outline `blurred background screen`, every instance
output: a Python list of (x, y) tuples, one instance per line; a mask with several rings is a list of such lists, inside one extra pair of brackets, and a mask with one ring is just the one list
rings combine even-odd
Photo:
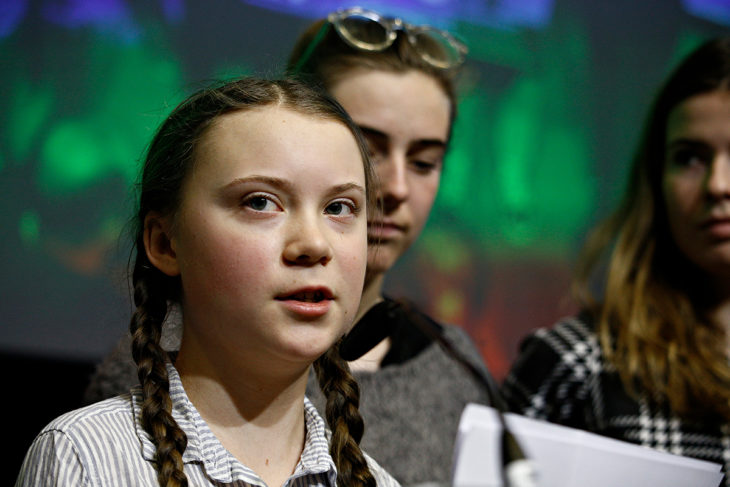
[[(131, 310), (127, 268), (131, 242), (124, 228), (133, 212), (134, 183), (145, 148), (156, 126), (186, 94), (214, 80), (248, 74), (279, 76), (294, 40), (312, 20), (353, 3), (331, 0), (1, 0), (0, 5), (0, 263), (0, 355), (10, 393), (17, 401), (11, 413), (33, 419), (33, 434), (56, 413), (74, 405), (92, 367), (126, 333)], [(588, 228), (617, 202), (646, 109), (659, 83), (681, 56), (709, 37), (729, 33), (730, 3), (726, 0), (566, 0), (393, 0), (358, 2), (363, 7), (446, 28), (465, 40), (471, 50), (460, 84), (459, 116), (434, 212), (420, 240), (399, 263), (386, 285), (390, 295), (409, 298), (438, 319), (463, 326), (473, 337), (498, 380), (505, 375), (522, 336), (537, 326), (550, 326), (556, 319), (576, 310), (567, 298), (572, 262)], [(17, 450), (28, 448), (23, 437)]]

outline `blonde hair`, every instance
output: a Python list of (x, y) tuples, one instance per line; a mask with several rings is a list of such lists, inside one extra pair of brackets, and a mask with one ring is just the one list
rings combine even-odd
[[(675, 244), (668, 226), (661, 183), (664, 169), (667, 119), (671, 111), (681, 102), (694, 95), (727, 89), (730, 78), (730, 38), (721, 38), (704, 43), (679, 65), (664, 84), (651, 108), (639, 148), (633, 161), (627, 189), (619, 208), (590, 234), (579, 259), (573, 289), (577, 302), (592, 313), (603, 352), (609, 362), (615, 367), (628, 391), (634, 394), (644, 391), (654, 400), (667, 403), (676, 414), (690, 419), (710, 415), (730, 421), (730, 366), (727, 353), (728, 336), (724, 327), (710, 318), (708, 312), (715, 303), (705, 274), (688, 260)], [(590, 280), (602, 271), (606, 273), (601, 298), (597, 299)]]

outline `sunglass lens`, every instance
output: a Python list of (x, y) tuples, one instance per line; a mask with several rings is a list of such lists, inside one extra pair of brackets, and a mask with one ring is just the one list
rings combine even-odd
[(411, 41), (414, 47), (426, 61), (440, 68), (450, 68), (462, 62), (463, 58), (463, 53), (459, 50), (458, 46), (436, 29), (420, 29), (411, 33)]
[(377, 21), (365, 16), (357, 15), (351, 15), (338, 21), (336, 26), (342, 35), (349, 41), (361, 49), (374, 50), (381, 50), (388, 46), (389, 42), (387, 29)]

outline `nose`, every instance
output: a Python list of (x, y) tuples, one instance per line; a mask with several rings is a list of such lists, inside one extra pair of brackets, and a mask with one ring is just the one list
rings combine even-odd
[(715, 199), (721, 199), (730, 197), (730, 152), (723, 152), (716, 155), (712, 162), (706, 184), (709, 196)]
[(291, 226), (288, 237), (283, 252), (283, 258), (286, 264), (290, 265), (309, 266), (313, 266), (318, 264), (325, 265), (331, 261), (333, 256), (332, 248), (323, 228), (324, 222), (319, 222), (314, 218), (301, 219)]
[(405, 155), (397, 154), (390, 154), (378, 162), (376, 166), (378, 181), (379, 197), (382, 198), (384, 210), (387, 213), (395, 209), (408, 199), (410, 193), (410, 189), (408, 185), (407, 162)]

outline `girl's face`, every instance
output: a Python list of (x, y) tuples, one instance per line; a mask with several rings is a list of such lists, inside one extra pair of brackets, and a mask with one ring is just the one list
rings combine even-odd
[(677, 105), (670, 114), (667, 125), (666, 148), (666, 158), (663, 175), (663, 191), (671, 234), (678, 247), (691, 262), (710, 275), (727, 278), (730, 274), (730, 91), (715, 91), (694, 96)]
[(270, 106), (222, 116), (210, 127), (196, 149), (194, 166), (183, 187), (183, 200), (171, 228), (170, 246), (181, 278), (183, 293), (184, 341), (194, 340), (198, 348), (214, 354), (229, 352), (264, 365), (272, 357), (297, 364), (314, 361), (348, 330), (358, 307), (364, 279), (367, 251), (365, 175), (362, 157), (352, 133), (341, 123), (301, 114), (285, 108)]
[(449, 128), (450, 102), (446, 94), (434, 79), (420, 72), (395, 73), (371, 70), (354, 70), (333, 85), (330, 92), (343, 106), (362, 130), (368, 142), (378, 181), (378, 195), (383, 201), (383, 212), (370, 216), (368, 224), (368, 237), (372, 244), (368, 261), (368, 275), (375, 275), (385, 273), (406, 250), (420, 233), (426, 222), (438, 189)]

